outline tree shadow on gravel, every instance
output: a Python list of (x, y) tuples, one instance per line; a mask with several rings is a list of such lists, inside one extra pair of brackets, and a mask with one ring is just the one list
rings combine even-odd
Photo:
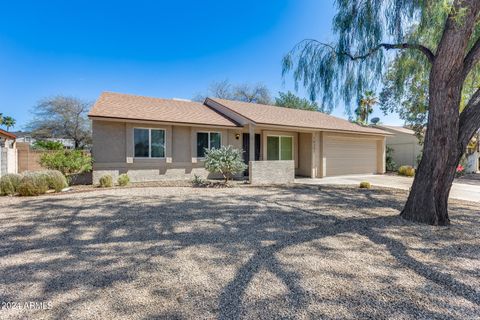
[[(281, 310), (267, 309), (269, 314), (262, 314), (263, 309), (245, 300), (246, 293), (254, 278), (261, 272), (269, 272), (287, 289), (282, 302), (265, 300), (266, 306), (280, 304), (291, 313), (286, 318), (304, 312), (311, 303), (319, 303), (343, 306), (348, 302), (326, 297), (304, 287), (300, 270), (294, 270), (278, 257), (283, 250), (308, 243), (316, 243), (315, 251), (319, 256), (339, 253), (334, 250), (329, 251), (314, 241), (340, 236), (360, 236), (381, 247), (394, 259), (396, 267), (410, 270), (430, 284), (441, 287), (445, 294), (461, 298), (478, 307), (480, 303), (480, 292), (474, 287), (457, 279), (442, 267), (441, 263), (434, 265), (420, 261), (411, 254), (412, 249), (396, 237), (391, 237), (391, 232), (400, 229), (406, 237), (415, 237), (427, 243), (433, 241), (442, 242), (443, 234), (424, 232), (437, 228), (415, 225), (398, 217), (398, 211), (402, 208), (404, 195), (387, 190), (362, 190), (336, 187), (294, 187), (258, 189), (246, 195), (237, 195), (233, 192), (213, 191), (213, 196), (192, 194), (182, 197), (172, 194), (157, 197), (150, 195), (123, 196), (114, 192), (85, 194), (78, 202), (66, 196), (25, 199), (19, 208), (7, 209), (7, 214), (0, 216), (6, 226), (1, 229), (0, 259), (9, 263), (0, 263), (1, 285), (27, 290), (32, 283), (42, 287), (41, 300), (46, 301), (78, 289), (84, 294), (52, 310), (53, 319), (69, 317), (74, 307), (82, 303), (97, 301), (102, 291), (117, 285), (132, 284), (146, 279), (139, 279), (140, 271), (156, 275), (168, 267), (159, 265), (158, 259), (170, 259), (178, 263), (168, 266), (169, 273), (178, 274), (184, 261), (178, 259), (178, 255), (187, 249), (208, 248), (213, 252), (219, 252), (218, 257), (199, 256), (193, 263), (209, 263), (213, 265), (232, 265), (236, 267), (235, 275), (225, 283), (213, 270), (209, 276), (213, 282), (221, 283), (222, 287), (216, 294), (200, 293), (189, 298), (193, 310), (161, 310), (147, 317), (187, 318), (194, 316), (233, 319), (248, 317), (251, 312), (258, 312), (258, 317), (283, 317)], [(358, 307), (351, 307), (351, 317), (383, 317), (398, 311), (402, 316), (441, 317), (437, 312), (414, 302), (399, 289), (399, 307), (380, 301), (377, 297), (378, 292), (350, 292), (348, 299), (362, 301), (370, 294), (371, 308), (366, 311)], [(472, 219), (471, 208), (465, 208), (460, 204), (454, 204), (451, 209), (454, 214), (453, 221), (459, 220), (468, 229), (479, 222)], [(171, 288), (152, 287), (151, 291), (185, 305), (181, 292), (176, 297)], [(451, 250), (443, 244), (427, 252), (439, 259), (454, 258)], [(478, 249), (465, 242), (459, 255), (466, 259), (478, 259)], [(463, 243), (457, 234), (449, 233), (451, 245)], [(120, 308), (118, 312), (124, 316), (135, 315), (135, 310)], [(0, 294), (12, 300), (15, 293), (10, 291)], [(471, 277), (480, 276), (477, 271), (465, 270)], [(324, 318), (336, 317), (319, 312), (314, 315)], [(386, 283), (393, 280), (391, 275), (382, 280)], [(460, 315), (464, 310), (458, 306), (455, 312)], [(332, 269), (332, 276), (349, 276), (337, 274)], [(148, 281), (137, 286), (149, 286)]]

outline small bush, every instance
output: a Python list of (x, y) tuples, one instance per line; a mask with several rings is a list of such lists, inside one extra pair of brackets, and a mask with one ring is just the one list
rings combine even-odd
[(14, 195), (18, 190), (22, 176), (18, 174), (6, 174), (0, 178), (0, 195)]
[(386, 170), (392, 172), (396, 171), (397, 167), (397, 165), (393, 159), (393, 156), (394, 150), (392, 147), (388, 146), (386, 146)]
[(30, 172), (24, 174), (18, 188), (18, 193), (22, 196), (35, 196), (45, 194), (49, 187), (48, 184), (47, 178), (45, 174), (40, 172)]
[(398, 170), (398, 174), (403, 176), (412, 177), (415, 175), (415, 169), (413, 167), (409, 166), (401, 166)]
[(113, 179), (111, 175), (107, 174), (105, 175), (104, 175), (99, 179), (100, 187), (112, 187), (113, 185)]
[(71, 176), (79, 174), (85, 172), (90, 172), (92, 169), (92, 159), (90, 155), (80, 150), (60, 150), (53, 152), (49, 152), (42, 154), (40, 160), (40, 164), (45, 168), (52, 170), (57, 170), (61, 172), (67, 179), (68, 182)]
[(223, 146), (218, 149), (211, 149), (205, 151), (205, 168), (211, 173), (220, 173), (224, 178), (225, 184), (230, 179), (236, 174), (243, 172), (247, 167), (244, 162), (242, 155), (242, 151), (235, 148), (229, 145), (230, 146)]
[(361, 181), (359, 187), (363, 189), (371, 189), (371, 183), (366, 181), (363, 181), (362, 183)]
[(41, 172), (46, 176), (44, 177), (46, 177), (49, 189), (52, 189), (58, 192), (67, 187), (68, 185), (67, 181), (65, 177), (60, 171), (56, 170), (49, 170)]
[(193, 187), (204, 187), (206, 185), (206, 181), (199, 176), (195, 174), (194, 175), (191, 181)]
[(117, 181), (119, 186), (125, 186), (129, 184), (130, 183), (130, 179), (128, 175), (126, 174), (123, 174), (119, 175), (119, 176)]

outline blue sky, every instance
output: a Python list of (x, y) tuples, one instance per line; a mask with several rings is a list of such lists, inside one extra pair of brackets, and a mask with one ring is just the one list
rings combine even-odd
[[(334, 13), (333, 2), (328, 0), (210, 1), (136, 1), (17, 1), (3, 2), (0, 9), (0, 112), (18, 119), (15, 130), (22, 129), (31, 117), (30, 112), (40, 98), (56, 95), (69, 95), (93, 102), (103, 90), (168, 98), (190, 98), (206, 90), (211, 82), (227, 79), (234, 83), (265, 83), (273, 93), (294, 89), (290, 76), (283, 81), (281, 74), (281, 58), (297, 42), (305, 38), (315, 38), (327, 41), (332, 40), (331, 21)], [(379, 115), (384, 123), (402, 124), (396, 115), (383, 116), (378, 110), (373, 115)], [(338, 106), (333, 115), (345, 117), (344, 107)]]

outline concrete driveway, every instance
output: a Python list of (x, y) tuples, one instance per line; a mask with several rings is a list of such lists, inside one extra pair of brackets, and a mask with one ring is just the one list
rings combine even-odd
[[(357, 185), (363, 181), (369, 181), (374, 186), (402, 189), (403, 190), (409, 190), (413, 181), (413, 178), (391, 175), (347, 175), (343, 176), (329, 177), (319, 179), (303, 178), (299, 178), (295, 179), (295, 183), (313, 185)], [(455, 199), (480, 202), (480, 184), (471, 184), (460, 182), (461, 180), (455, 180), (459, 182), (454, 182), (450, 195), (450, 199)]]

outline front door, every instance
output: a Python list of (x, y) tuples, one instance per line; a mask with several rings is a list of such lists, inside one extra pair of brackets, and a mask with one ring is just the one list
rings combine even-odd
[[(243, 133), (243, 144), (242, 148), (244, 152), (243, 155), (244, 162), (248, 165), (249, 161), (249, 154), (250, 146), (249, 133)], [(260, 147), (261, 139), (261, 135), (259, 134), (255, 134), (255, 156), (254, 160), (256, 161), (260, 160), (260, 152), (261, 148)], [(248, 168), (245, 172), (245, 175), (248, 175)]]

